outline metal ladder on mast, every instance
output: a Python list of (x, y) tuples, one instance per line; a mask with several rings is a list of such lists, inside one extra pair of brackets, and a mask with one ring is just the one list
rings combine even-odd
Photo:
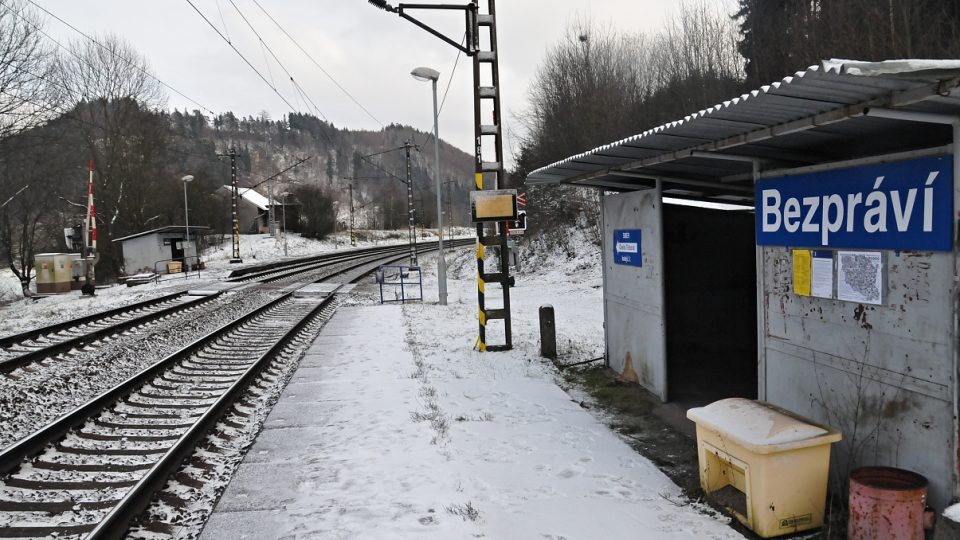
[[(473, 19), (472, 43), (475, 99), (474, 103), (476, 160), (475, 165), (475, 190), (485, 189), (485, 177), (490, 180), (488, 189), (500, 189), (504, 187), (505, 179), (503, 153), (496, 24), (495, 0), (486, 0), (487, 12), (482, 14), (479, 4), (485, 0), (479, 0)], [(476, 253), (478, 277), (478, 316), (479, 326), (478, 347), (480, 351), (497, 351), (510, 350), (512, 346), (509, 281), (508, 233), (505, 225), (488, 232), (483, 223), (478, 223)], [(487, 344), (487, 324), (494, 320), (502, 320), (504, 327), (504, 344), (492, 345)], [(499, 246), (499, 272), (486, 272), (484, 261), (487, 247)], [(495, 290), (488, 289), (488, 284), (498, 284), (502, 299), (501, 308), (488, 308), (487, 304)], [(490, 161), (483, 160), (484, 142), (493, 139), (494, 160)], [(484, 124), (482, 116), (485, 104), (492, 108), (492, 123)], [(489, 50), (481, 50), (481, 30), (488, 32)], [(490, 86), (483, 86), (483, 74), (491, 82)]]

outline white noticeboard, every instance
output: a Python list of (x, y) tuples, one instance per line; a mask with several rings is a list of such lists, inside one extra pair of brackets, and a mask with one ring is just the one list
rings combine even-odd
[(849, 301), (872, 304), (881, 304), (883, 300), (883, 261), (881, 252), (837, 251), (838, 270), (837, 275), (837, 296), (839, 300)]

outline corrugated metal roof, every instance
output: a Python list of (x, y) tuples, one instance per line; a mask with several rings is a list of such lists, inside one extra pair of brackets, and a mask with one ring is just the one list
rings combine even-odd
[(662, 179), (666, 196), (675, 193), (708, 200), (751, 200), (752, 159), (760, 159), (762, 169), (788, 169), (889, 153), (942, 146), (951, 142), (951, 128), (864, 115), (872, 108), (908, 110), (960, 116), (960, 60), (902, 60), (870, 63), (845, 60), (829, 60), (776, 82), (680, 119), (537, 169), (526, 177), (529, 184), (566, 183), (622, 190), (646, 188), (656, 178)]
[[(114, 242), (124, 241), (152, 234), (164, 234), (181, 233), (185, 232), (186, 226), (170, 225), (126, 236), (111, 240)], [(191, 231), (209, 230), (208, 226), (191, 225), (190, 227)], [(191, 236), (195, 236), (192, 233)]]

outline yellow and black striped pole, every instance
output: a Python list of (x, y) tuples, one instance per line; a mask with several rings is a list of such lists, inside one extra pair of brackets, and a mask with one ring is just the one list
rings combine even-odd
[[(477, 343), (480, 352), (486, 352), (486, 324), (485, 301), (484, 261), (485, 253), (485, 247), (483, 243), (483, 223), (477, 223), (477, 242), (476, 247), (477, 269), (478, 299), (478, 311), (479, 333)], [(475, 172), (475, 189), (479, 191), (483, 189), (483, 172)]]

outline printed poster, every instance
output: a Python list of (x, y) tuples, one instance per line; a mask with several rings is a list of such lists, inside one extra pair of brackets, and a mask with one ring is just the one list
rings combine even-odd
[(833, 298), (834, 276), (834, 264), (833, 251), (827, 250), (815, 250), (813, 253), (811, 273), (811, 295), (815, 297), (826, 298)]
[(811, 250), (793, 250), (793, 283), (794, 293), (801, 296), (811, 296)]
[(881, 252), (871, 252), (837, 251), (838, 262), (837, 295), (840, 300), (871, 304), (881, 304), (883, 299), (883, 264)]

